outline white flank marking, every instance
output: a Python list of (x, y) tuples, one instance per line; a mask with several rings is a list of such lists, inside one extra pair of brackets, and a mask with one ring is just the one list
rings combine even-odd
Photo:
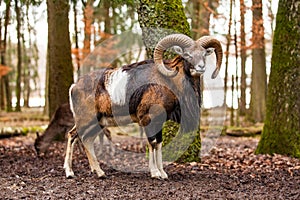
[(112, 103), (115, 104), (120, 105), (124, 105), (126, 100), (126, 91), (128, 78), (128, 74), (126, 72), (122, 71), (122, 68), (120, 68), (112, 73), (108, 78), (107, 86), (106, 87), (111, 99)]

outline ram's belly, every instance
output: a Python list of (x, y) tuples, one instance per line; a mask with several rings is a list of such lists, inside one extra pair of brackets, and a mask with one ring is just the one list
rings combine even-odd
[(102, 126), (109, 127), (122, 126), (127, 125), (131, 123), (132, 123), (136, 122), (132, 120), (131, 116), (127, 115), (128, 116), (122, 116), (106, 117), (102, 117), (99, 122), (100, 125)]

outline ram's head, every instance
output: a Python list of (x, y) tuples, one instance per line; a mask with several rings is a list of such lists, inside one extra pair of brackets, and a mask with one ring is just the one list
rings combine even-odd
[(211, 78), (216, 78), (220, 70), (222, 59), (223, 53), (222, 48), (220, 42), (216, 39), (210, 36), (204, 36), (196, 41), (193, 40), (189, 37), (185, 35), (181, 34), (172, 34), (162, 39), (156, 46), (154, 52), (154, 60), (156, 65), (158, 69), (163, 75), (171, 77), (176, 76), (179, 70), (174, 69), (170, 69), (165, 66), (163, 62), (163, 52), (168, 49), (172, 47), (177, 54), (181, 56), (191, 64), (193, 68), (190, 68), (190, 72), (192, 76), (199, 76), (205, 72), (206, 68), (206, 57), (215, 51), (216, 57), (216, 68), (212, 74)]

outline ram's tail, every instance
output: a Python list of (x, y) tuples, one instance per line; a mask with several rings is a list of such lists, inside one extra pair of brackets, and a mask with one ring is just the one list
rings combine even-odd
[(74, 88), (76, 84), (72, 84), (69, 89), (69, 101), (71, 112), (73, 113), (73, 117), (75, 117), (75, 113), (72, 97), (72, 92), (73, 86)]

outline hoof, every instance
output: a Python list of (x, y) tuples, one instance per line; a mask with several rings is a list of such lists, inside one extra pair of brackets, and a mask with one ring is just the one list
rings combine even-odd
[(104, 174), (105, 175), (103, 175), (99, 177), (97, 177), (101, 180), (109, 179), (108, 178), (108, 176)]
[(161, 178), (165, 180), (168, 179), (168, 176), (165, 171), (161, 170), (160, 173), (161, 171)]
[(67, 180), (68, 179), (74, 178), (77, 176), (75, 176), (73, 171), (71, 170), (67, 170), (65, 171), (66, 175)]
[(161, 175), (160, 171), (156, 169), (157, 170), (151, 170), (151, 178), (157, 179), (161, 179)]
[(73, 174), (75, 173), (70, 173), (72, 174), (66, 174), (66, 178), (68, 179), (72, 179), (77, 177)]

